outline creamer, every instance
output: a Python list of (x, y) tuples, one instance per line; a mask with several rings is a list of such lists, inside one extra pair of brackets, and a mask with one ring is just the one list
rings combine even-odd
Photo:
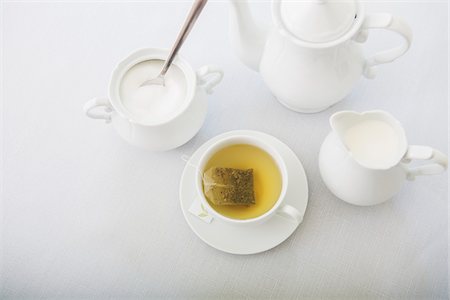
[[(335, 196), (351, 204), (366, 206), (378, 204), (388, 200), (398, 193), (405, 180), (414, 180), (417, 176), (439, 174), (446, 170), (448, 162), (446, 155), (439, 151), (428, 146), (408, 145), (404, 130), (400, 123), (387, 112), (377, 110), (360, 113), (349, 111), (344, 111), (333, 114), (330, 119), (330, 124), (333, 129), (324, 140), (319, 155), (319, 168), (324, 183)], [(408, 164), (413, 160), (423, 160), (428, 161), (414, 167)]]

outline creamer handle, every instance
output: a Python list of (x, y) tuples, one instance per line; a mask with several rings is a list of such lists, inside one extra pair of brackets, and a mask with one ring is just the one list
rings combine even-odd
[(448, 163), (448, 159), (446, 155), (439, 151), (427, 146), (411, 145), (413, 146), (409, 146), (408, 150), (403, 159), (403, 162), (409, 163), (413, 160), (419, 159), (420, 160), (429, 160), (430, 163), (407, 169), (407, 180), (414, 180), (416, 176), (423, 175), (431, 175), (443, 173), (447, 169)]
[(412, 40), (412, 31), (408, 24), (401, 18), (393, 16), (387, 13), (381, 13), (377, 14), (373, 14), (367, 15), (361, 29), (362, 36), (355, 39), (361, 42), (365, 41), (368, 28), (369, 29), (385, 29), (393, 31), (401, 35), (405, 41), (400, 46), (380, 52), (371, 57), (366, 60), (364, 68), (364, 76), (371, 79), (376, 77), (376, 66), (380, 64), (388, 63), (393, 61), (406, 53), (410, 47)]
[[(101, 119), (105, 120), (106, 124), (111, 122), (111, 114), (113, 110), (112, 106), (110, 104), (109, 99), (105, 98), (97, 98), (97, 97), (88, 101), (83, 107), (83, 109), (86, 115), (91, 118), (96, 119)], [(104, 107), (104, 112), (102, 113), (98, 112), (94, 112), (95, 109), (100, 107)]]
[[(213, 88), (219, 83), (220, 83), (224, 75), (224, 73), (222, 69), (217, 66), (213, 65), (205, 65), (197, 70), (197, 76), (199, 85), (203, 87), (205, 89), (206, 93), (210, 94), (213, 92)], [(208, 77), (210, 77), (209, 81)]]

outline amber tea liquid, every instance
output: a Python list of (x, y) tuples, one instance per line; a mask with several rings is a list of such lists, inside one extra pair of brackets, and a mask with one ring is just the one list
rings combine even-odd
[(255, 146), (244, 144), (239, 144), (226, 147), (218, 151), (210, 158), (203, 171), (216, 167), (244, 169), (253, 169), (254, 183), (254, 188), (256, 204), (249, 206), (225, 206), (215, 205), (208, 201), (211, 207), (223, 216), (235, 219), (249, 219), (259, 217), (271, 209), (277, 201), (281, 192), (282, 186), (282, 176), (276, 163), (268, 153), (261, 149)]

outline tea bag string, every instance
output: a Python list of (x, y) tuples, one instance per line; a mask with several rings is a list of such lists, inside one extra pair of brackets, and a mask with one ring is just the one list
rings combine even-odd
[(181, 155), (181, 160), (185, 162), (188, 165), (192, 167), (197, 168), (198, 166), (190, 162), (190, 159), (191, 157), (185, 154)]
[[(189, 166), (194, 168), (196, 172), (196, 173), (200, 173), (198, 166), (190, 162), (190, 157), (187, 155), (183, 154), (181, 157), (182, 160)], [(201, 174), (202, 180), (203, 182), (205, 179), (205, 174), (203, 174), (205, 173)]]
[[(183, 154), (181, 157), (181, 161), (182, 160), (189, 166), (195, 168), (197, 173), (200, 173), (198, 166), (190, 162), (190, 157), (187, 155)], [(229, 185), (220, 184), (216, 183), (212, 183), (216, 186), (219, 187), (228, 187)], [(204, 173), (200, 175), (202, 175), (202, 179), (204, 182), (205, 178), (205, 173)]]
[[(194, 168), (195, 169), (197, 173), (201, 173), (200, 172), (197, 165), (194, 164), (190, 162), (190, 159), (191, 157), (187, 155), (183, 154), (182, 156), (181, 154), (181, 160), (183, 160), (186, 164), (187, 165)], [(203, 176), (202, 174), (202, 178), (203, 180)]]

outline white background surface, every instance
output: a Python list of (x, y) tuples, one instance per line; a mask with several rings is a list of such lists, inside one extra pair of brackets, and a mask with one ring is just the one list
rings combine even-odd
[[(117, 136), (112, 127), (84, 117), (82, 105), (93, 96), (105, 96), (110, 73), (116, 63), (138, 47), (170, 47), (189, 7), (189, 2), (95, 3), (46, 2), (38, 3), (4, 2), (2, 13), (3, 52), (2, 129), (3, 149), (1, 298), (113, 297), (296, 298), (447, 298), (447, 175), (421, 178), (407, 184), (394, 200), (375, 207), (365, 208), (348, 205), (332, 196), (321, 181), (317, 164), (318, 149), (329, 129), (328, 118), (335, 110), (350, 109), (360, 111), (377, 108), (389, 111), (404, 124), (410, 143), (430, 145), (447, 153), (448, 134), (447, 123), (448, 8), (446, 2), (370, 2), (366, 7), (368, 12), (390, 12), (404, 17), (412, 26), (414, 39), (411, 51), (396, 62), (380, 67), (377, 80), (362, 79), (345, 101), (320, 114), (302, 115), (289, 111), (276, 102), (257, 74), (244, 67), (233, 54), (227, 36), (228, 2), (210, 2), (181, 52), (196, 68), (211, 62), (223, 66), (226, 76), (211, 99), (207, 120), (198, 135), (186, 145), (167, 153), (152, 153), (130, 147)], [(179, 179), (184, 165), (180, 155), (191, 154), (210, 137), (233, 129), (255, 129), (271, 134), (288, 144), (303, 162), (309, 181), (310, 199), (303, 224), (288, 240), (273, 250), (253, 256), (237, 256), (219, 252), (200, 241), (188, 227), (181, 213), (178, 196)], [(365, 48), (369, 54), (401, 41), (388, 32), (373, 32)], [(255, 14), (269, 18), (269, 3), (253, 3)]]

